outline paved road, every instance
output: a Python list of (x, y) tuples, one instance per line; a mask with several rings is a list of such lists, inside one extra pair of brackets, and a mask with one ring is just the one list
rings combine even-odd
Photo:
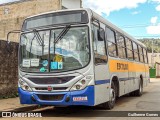
[[(47, 107), (40, 108), (34, 107), (33, 106), (31, 110), (27, 109), (23, 106), (24, 108), (19, 108), (21, 107), (17, 105), (16, 109), (20, 109), (21, 110), (26, 109), (26, 111), (29, 112), (38, 112), (42, 113), (43, 117), (38, 119), (44, 120), (49, 119), (53, 119), (53, 117), (55, 117), (54, 119), (58, 119), (61, 120), (66, 119), (64, 120), (79, 119), (113, 119), (123, 120), (124, 118), (119, 118), (113, 117), (109, 118), (103, 117), (110, 114), (110, 112), (106, 110), (102, 110), (98, 108), (88, 107), (65, 107), (61, 108)], [(151, 79), (151, 81), (148, 86), (144, 88), (144, 93), (141, 97), (137, 97), (125, 96), (118, 99), (116, 105), (112, 111), (160, 111), (160, 79)], [(141, 119), (148, 119), (150, 120), (150, 118), (142, 118), (139, 117), (135, 118), (130, 118), (134, 120)], [(1, 102), (2, 100), (0, 102), (0, 107), (3, 103), (3, 107), (2, 108), (5, 106), (5, 101), (4, 103)], [(151, 119), (154, 119), (159, 120), (160, 118), (155, 117)], [(12, 107), (13, 108), (14, 104), (10, 104)], [(126, 118), (124, 119), (129, 119), (129, 117), (124, 117)], [(16, 120), (18, 119), (22, 119), (20, 118), (16, 118)], [(37, 119), (35, 118), (30, 118), (33, 119)], [(9, 99), (8, 101), (7, 103), (9, 103)]]

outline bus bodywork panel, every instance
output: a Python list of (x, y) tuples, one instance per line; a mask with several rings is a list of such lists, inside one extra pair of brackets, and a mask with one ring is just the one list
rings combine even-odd
[(110, 76), (108, 68), (108, 64), (102, 64), (100, 65), (96, 65), (94, 69), (95, 69), (95, 105), (97, 105), (103, 103), (107, 101), (109, 101), (110, 91), (109, 93), (110, 89), (110, 85), (111, 83)]
[(111, 76), (113, 75), (118, 77), (119, 85), (119, 96), (121, 96), (136, 90), (139, 88), (139, 85), (141, 77), (142, 77), (143, 83), (143, 87), (147, 86), (147, 85), (149, 81), (149, 74), (147, 74), (149, 69), (148, 65), (146, 65), (142, 63), (131, 61), (126, 60), (122, 60), (115, 58), (113, 58), (109, 57), (109, 69)]
[[(81, 105), (94, 106), (94, 86), (89, 86), (87, 87), (83, 90), (78, 91), (62, 92), (47, 93), (37, 92), (28, 92), (24, 91), (20, 88), (18, 88), (19, 95), (20, 99), (20, 103), (23, 104), (31, 104), (48, 105), (55, 105), (53, 106), (59, 105), (63, 106), (64, 104), (64, 106), (77, 105)], [(52, 101), (46, 100), (42, 100), (37, 96), (39, 95), (50, 95), (50, 96), (55, 95), (64, 96), (59, 100)], [(69, 99), (67, 102), (68, 97)]]

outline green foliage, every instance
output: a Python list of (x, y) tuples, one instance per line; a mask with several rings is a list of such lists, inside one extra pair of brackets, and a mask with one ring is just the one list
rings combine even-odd
[(160, 39), (144, 39), (139, 39), (139, 41), (146, 45), (148, 52), (151, 53), (152, 51), (152, 40), (153, 40), (153, 52), (156, 53), (160, 53)]

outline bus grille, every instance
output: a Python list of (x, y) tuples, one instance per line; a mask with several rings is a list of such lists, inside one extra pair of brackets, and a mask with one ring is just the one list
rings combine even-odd
[[(46, 87), (36, 87), (35, 89), (39, 91), (48, 91), (48, 88)], [(53, 90), (65, 90), (69, 87), (54, 87)]]
[(36, 78), (38, 77), (34, 78), (30, 77), (28, 79), (34, 83), (37, 84), (63, 84), (70, 81), (71, 80), (76, 76), (68, 76), (66, 77), (50, 77), (44, 78), (46, 77), (42, 78)]
[(64, 95), (63, 94), (61, 95), (43, 95), (37, 94), (37, 96), (38, 96), (40, 100), (53, 101), (59, 101), (63, 99)]

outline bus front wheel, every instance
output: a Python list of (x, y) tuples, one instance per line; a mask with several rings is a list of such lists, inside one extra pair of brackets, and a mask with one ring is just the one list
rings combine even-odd
[(110, 109), (109, 110), (113, 108), (115, 104), (116, 98), (116, 87), (114, 82), (111, 83), (110, 96), (110, 100), (109, 101), (102, 104), (102, 108), (106, 109)]

